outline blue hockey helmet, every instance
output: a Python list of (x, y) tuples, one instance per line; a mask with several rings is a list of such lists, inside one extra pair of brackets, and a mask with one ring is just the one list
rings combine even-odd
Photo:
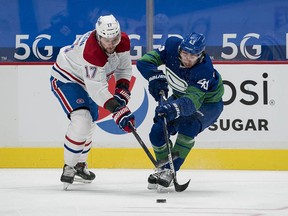
[(190, 53), (194, 55), (199, 55), (205, 50), (206, 44), (206, 40), (204, 35), (202, 34), (197, 34), (199, 33), (192, 32), (183, 39), (179, 46), (179, 50), (182, 50), (186, 52)]

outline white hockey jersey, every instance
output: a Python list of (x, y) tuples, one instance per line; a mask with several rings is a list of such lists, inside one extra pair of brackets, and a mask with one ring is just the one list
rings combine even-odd
[(51, 75), (57, 79), (65, 83), (70, 82), (75, 82), (79, 84), (87, 91), (89, 95), (99, 106), (104, 107), (105, 103), (110, 99), (114, 96), (108, 91), (108, 81), (113, 74), (116, 81), (123, 80), (129, 83), (132, 75), (132, 64), (130, 54), (130, 41), (127, 34), (123, 32), (121, 34), (121, 41), (117, 46), (113, 54), (107, 55), (101, 48), (96, 39), (95, 31), (90, 31), (80, 37), (71, 45), (61, 48), (54, 65), (52, 69)]

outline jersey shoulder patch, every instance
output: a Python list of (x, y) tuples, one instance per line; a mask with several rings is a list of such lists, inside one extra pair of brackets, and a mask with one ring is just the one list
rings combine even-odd
[(128, 36), (125, 32), (121, 32), (121, 39), (120, 43), (117, 46), (115, 50), (118, 53), (129, 51), (130, 51), (130, 40)]
[(102, 49), (96, 40), (95, 29), (90, 35), (86, 42), (85, 47), (83, 51), (83, 58), (88, 62), (91, 64), (101, 67), (103, 67), (106, 63), (108, 59), (108, 57)]

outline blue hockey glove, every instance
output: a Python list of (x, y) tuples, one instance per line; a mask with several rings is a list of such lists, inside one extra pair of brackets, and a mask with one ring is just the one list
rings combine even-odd
[(161, 90), (163, 90), (167, 99), (168, 95), (168, 91), (169, 91), (168, 87), (168, 83), (166, 77), (163, 72), (164, 71), (158, 70), (156, 70), (154, 74), (149, 78), (149, 84), (148, 88), (150, 93), (154, 98), (157, 102), (158, 101), (160, 100), (160, 96), (159, 94)]
[(178, 118), (180, 115), (180, 110), (179, 106), (175, 103), (166, 103), (168, 104), (161, 105), (156, 107), (155, 112), (155, 116), (156, 120), (160, 120), (164, 117), (166, 117), (167, 122), (173, 121), (173, 120)]
[(125, 88), (116, 88), (115, 90), (114, 99), (116, 99), (118, 103), (122, 106), (126, 106), (128, 103), (130, 99), (130, 96), (131, 94), (129, 90)]
[(121, 106), (123, 107), (117, 107), (112, 116), (114, 120), (121, 130), (122, 130), (129, 133), (132, 132), (131, 127), (130, 129), (129, 123), (129, 121), (134, 128), (135, 124), (135, 116), (131, 113), (130, 109), (126, 106)]

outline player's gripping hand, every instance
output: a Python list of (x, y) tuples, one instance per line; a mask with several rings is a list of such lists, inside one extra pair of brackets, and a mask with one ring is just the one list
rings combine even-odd
[(116, 99), (118, 103), (122, 106), (126, 106), (128, 103), (130, 99), (131, 94), (129, 90), (125, 88), (117, 87), (115, 90), (114, 99)]
[(180, 115), (180, 111), (179, 106), (175, 103), (166, 103), (168, 104), (161, 105), (156, 107), (155, 112), (155, 116), (156, 120), (162, 120), (164, 116), (165, 117), (166, 117), (167, 122), (173, 121), (173, 120), (178, 118)]
[(157, 102), (158, 101), (160, 100), (160, 96), (159, 94), (161, 90), (163, 90), (166, 98), (168, 97), (168, 91), (169, 91), (168, 87), (168, 83), (166, 77), (163, 72), (164, 71), (158, 70), (156, 70), (152, 76), (148, 79), (149, 83), (148, 88), (150, 93), (154, 98)]
[(131, 113), (130, 109), (126, 106), (121, 106), (117, 108), (116, 108), (112, 116), (114, 120), (121, 130), (122, 130), (129, 133), (132, 132), (132, 131), (129, 124), (131, 124), (134, 128), (135, 126), (135, 116)]

